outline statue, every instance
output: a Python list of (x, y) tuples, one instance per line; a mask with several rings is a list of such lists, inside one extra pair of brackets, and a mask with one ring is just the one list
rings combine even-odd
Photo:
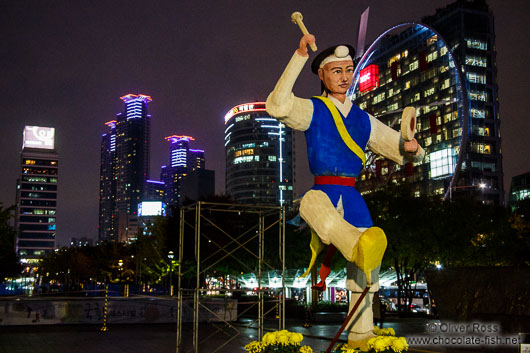
[[(312, 257), (308, 271), (314, 264), (318, 253), (324, 248), (324, 244), (329, 245), (328, 254), (320, 270), (321, 280), (316, 289), (325, 290), (325, 277), (330, 273), (329, 261), (336, 247), (348, 261), (347, 278), (347, 287), (352, 293), (351, 304), (355, 303), (365, 288), (370, 288), (360, 307), (360, 312), (353, 317), (354, 322), (349, 333), (349, 346), (366, 348), (367, 339), (374, 337), (372, 303), (373, 293), (379, 290), (378, 277), (379, 269), (386, 247), (386, 236), (382, 229), (374, 226), (365, 202), (355, 187), (355, 179), (362, 169), (366, 160), (364, 153), (365, 148), (401, 164), (421, 161), (426, 153), (409, 132), (408, 138), (384, 124), (352, 103), (346, 94), (352, 82), (354, 70), (354, 48), (348, 45), (336, 45), (323, 51), (313, 60), (311, 68), (321, 81), (323, 91), (321, 95), (307, 99), (296, 97), (292, 92), (293, 85), (309, 57), (307, 45), (316, 49), (316, 38), (307, 32), (301, 39), (298, 47), (266, 102), (266, 107), (268, 114), (296, 130), (305, 132), (310, 170), (315, 177), (314, 186), (301, 198), (300, 215), (312, 229), (311, 245)], [(415, 130), (415, 109), (409, 107), (404, 110), (412, 117), (409, 129)]]

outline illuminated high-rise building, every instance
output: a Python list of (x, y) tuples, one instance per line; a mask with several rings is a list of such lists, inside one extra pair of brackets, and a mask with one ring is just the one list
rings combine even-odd
[(268, 115), (265, 110), (265, 102), (253, 102), (239, 105), (231, 109), (225, 116), (225, 127), (226, 192), (235, 202), (247, 204), (290, 205), (293, 200), (293, 186), (294, 182), (293, 163), (293, 135), (292, 130)]
[(116, 138), (116, 119), (106, 123), (109, 129), (107, 133), (103, 134), (100, 151), (101, 160), (100, 165), (100, 187), (99, 210), (99, 240), (114, 239), (114, 235), (117, 227), (116, 200)]
[(55, 129), (48, 127), (26, 126), (24, 130), (23, 145), (21, 153), (21, 175), (17, 182), (16, 202), (17, 206), (16, 213), (16, 228), (18, 232), (16, 246), (16, 250), (22, 262), (29, 263), (38, 261), (38, 258), (55, 249), (58, 172), (58, 156), (55, 146)]
[(422, 23), (412, 21), (393, 26), (386, 31), (367, 49), (354, 80), (353, 100), (361, 108), (372, 114), (385, 123), (398, 129), (402, 109), (407, 106), (417, 107), (416, 138), (427, 152), (425, 160), (421, 163), (400, 167), (382, 158), (369, 159), (368, 168), (359, 176), (356, 186), (362, 194), (391, 183), (405, 182), (412, 184), (416, 194), (438, 194), (450, 198), (461, 193), (471, 193), (485, 203), (504, 204), (504, 198), (499, 106), (497, 89), (494, 19), (484, 0), (459, 0), (437, 11), (435, 15), (423, 18)]
[(106, 123), (109, 128), (108, 132), (103, 135), (101, 147), (99, 236), (99, 240), (118, 240), (118, 234), (124, 233), (119, 228), (121, 224), (126, 224), (126, 222), (120, 222), (119, 217), (125, 219), (130, 215), (137, 215), (138, 203), (142, 201), (146, 193), (146, 182), (149, 177), (149, 157), (150, 121), (151, 117), (148, 113), (147, 104), (152, 101), (151, 97), (143, 94), (129, 94), (120, 98), (125, 104), (124, 112), (117, 114), (116, 120)]
[(205, 166), (204, 150), (192, 149), (189, 142), (196, 140), (193, 137), (187, 136), (172, 135), (165, 138), (170, 144), (170, 164), (162, 167), (161, 174), (161, 179), (165, 184), (165, 201), (168, 205), (172, 206), (181, 204), (183, 197), (181, 193), (182, 180), (192, 172), (196, 170), (204, 170)]

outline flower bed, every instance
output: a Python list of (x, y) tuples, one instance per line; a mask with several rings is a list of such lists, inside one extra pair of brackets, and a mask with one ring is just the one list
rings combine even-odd
[[(248, 353), (312, 353), (313, 349), (308, 346), (301, 346), (301, 341), (304, 339), (302, 334), (285, 330), (270, 332), (264, 335), (261, 341), (253, 341), (244, 347)], [(385, 353), (400, 353), (408, 350), (408, 345), (405, 337), (396, 337), (393, 328), (380, 329), (375, 325), (374, 332), (377, 336), (370, 338), (367, 343), (370, 352)], [(347, 344), (343, 344), (336, 347), (333, 352), (340, 353), (349, 353), (364, 352), (357, 348), (350, 348)]]

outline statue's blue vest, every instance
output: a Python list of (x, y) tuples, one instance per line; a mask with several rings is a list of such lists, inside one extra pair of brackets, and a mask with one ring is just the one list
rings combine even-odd
[[(363, 167), (360, 158), (351, 151), (342, 139), (337, 129), (330, 111), (320, 99), (311, 98), (314, 109), (311, 123), (305, 133), (310, 170), (316, 176), (334, 176), (357, 177)], [(312, 190), (320, 190), (326, 193), (332, 202), (336, 206), (341, 196), (344, 209), (344, 219), (356, 227), (371, 227), (373, 223), (365, 203), (361, 196), (354, 187), (337, 185), (313, 185)], [(370, 135), (371, 126), (368, 114), (355, 105), (353, 105), (347, 117), (341, 116), (350, 135), (364, 152)]]

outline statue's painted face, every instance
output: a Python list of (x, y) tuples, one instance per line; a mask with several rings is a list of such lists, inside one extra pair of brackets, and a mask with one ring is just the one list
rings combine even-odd
[(354, 69), (353, 60), (344, 60), (342, 61), (337, 61), (328, 63), (322, 68), (318, 70), (318, 74), (320, 78), (323, 82), (327, 90), (330, 95), (337, 94), (341, 95), (346, 93), (351, 84), (353, 77)]

